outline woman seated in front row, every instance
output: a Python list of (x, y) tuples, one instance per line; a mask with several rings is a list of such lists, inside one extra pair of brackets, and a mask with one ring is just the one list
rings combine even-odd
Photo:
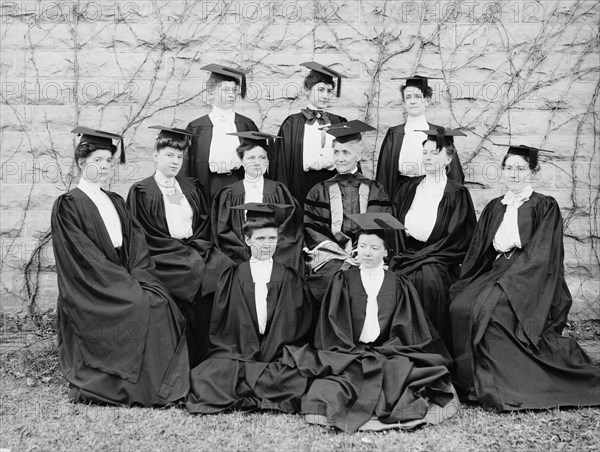
[(423, 142), (423, 176), (408, 178), (406, 183), (400, 185), (392, 201), (392, 206), (395, 217), (405, 226), (399, 245), (398, 254), (390, 261), (390, 270), (407, 276), (416, 289), (424, 309), (435, 327), (444, 340), (447, 348), (451, 350), (451, 333), (448, 308), (449, 304), (449, 288), (458, 278), (461, 264), (468, 248), (476, 222), (475, 210), (468, 189), (447, 176), (447, 168), (455, 157), (454, 136), (465, 135), (458, 130), (439, 129), (427, 131), (427, 140)]
[(279, 228), (277, 247), (273, 259), (302, 273), (304, 268), (302, 250), (304, 238), (303, 231), (303, 215), (301, 207), (284, 184), (264, 177), (269, 167), (269, 154), (274, 148), (272, 140), (278, 138), (266, 133), (249, 131), (230, 134), (240, 137), (242, 143), (236, 149), (244, 170), (244, 179), (223, 188), (216, 194), (212, 204), (211, 213), (212, 238), (219, 249), (238, 264), (249, 260), (251, 255), (242, 230), (245, 219), (245, 211), (235, 208), (246, 203), (286, 204), (291, 206), (288, 217), (284, 219)]
[(502, 162), (503, 178), (509, 189), (505, 195), (491, 201), (484, 209), (475, 230), (471, 244), (462, 266), (460, 280), (451, 287), (450, 313), (452, 322), (456, 371), (455, 379), (462, 398), (499, 410), (543, 409), (562, 406), (600, 406), (600, 371), (572, 338), (561, 336), (572, 302), (564, 276), (563, 223), (559, 207), (554, 198), (533, 191), (531, 180), (539, 170), (538, 157), (539, 150), (523, 146), (511, 146)]
[(154, 158), (156, 162), (155, 174), (133, 185), (128, 192), (127, 204), (146, 232), (146, 240), (160, 280), (169, 290), (186, 320), (186, 334), (191, 367), (196, 365), (207, 350), (210, 314), (216, 283), (221, 272), (233, 262), (209, 242), (210, 230), (208, 223), (209, 207), (204, 186), (196, 179), (183, 177), (179, 174), (185, 154), (190, 148), (190, 133), (182, 129), (176, 129), (160, 126), (151, 126), (160, 131), (155, 143)]
[(435, 352), (435, 335), (430, 332), (428, 319), (420, 304), (417, 293), (407, 279), (384, 269), (384, 259), (388, 249), (388, 240), (393, 234), (386, 234), (381, 228), (402, 228), (401, 224), (389, 214), (375, 214), (349, 215), (362, 229), (358, 234), (357, 259), (361, 266), (339, 271), (335, 274), (323, 299), (314, 342), (316, 357), (309, 345), (295, 351), (288, 347), (291, 357), (303, 374), (315, 379), (302, 401), (302, 412), (309, 423), (334, 426), (349, 433), (361, 430), (414, 427), (426, 423), (438, 423), (456, 413), (459, 405), (451, 383), (451, 375), (448, 369), (451, 360)]
[(191, 390), (187, 402), (188, 410), (193, 413), (215, 413), (229, 409), (270, 409), (290, 413), (299, 411), (301, 398), (307, 389), (308, 379), (300, 374), (295, 367), (284, 362), (284, 346), (301, 346), (311, 341), (313, 330), (313, 301), (305, 282), (298, 272), (272, 259), (278, 243), (278, 228), (288, 206), (251, 203), (233, 207), (247, 211), (243, 231), (246, 242), (252, 252), (249, 261), (229, 267), (220, 277), (213, 307), (210, 330), (210, 348), (207, 358), (191, 371)]
[[(144, 232), (119, 195), (101, 189), (109, 176), (117, 149), (111, 139), (123, 139), (119, 136), (79, 126), (73, 132), (83, 134), (75, 152), (75, 160), (82, 174), (77, 187), (62, 195), (55, 202), (51, 218), (53, 246), (56, 261), (59, 295), (57, 306), (60, 367), (70, 386), (70, 399), (76, 402), (157, 406), (175, 403), (183, 399), (189, 391), (188, 373), (189, 367), (186, 340), (184, 333), (185, 321), (171, 297), (157, 277), (144, 236)], [(121, 148), (121, 162), (125, 161)]]

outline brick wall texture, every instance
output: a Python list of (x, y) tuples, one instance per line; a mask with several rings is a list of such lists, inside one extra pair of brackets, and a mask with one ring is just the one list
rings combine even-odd
[(155, 124), (182, 126), (208, 112), (204, 87), (208, 74), (199, 68), (213, 61), (248, 69), (249, 97), (238, 105), (238, 111), (252, 118), (262, 130), (275, 133), (285, 116), (305, 106), (300, 87), (306, 70), (297, 64), (313, 59), (346, 74), (341, 97), (330, 110), (350, 119), (364, 119), (378, 129), (365, 137), (365, 173), (372, 175), (382, 140), (388, 127), (405, 121), (397, 77), (418, 74), (441, 78), (432, 82), (434, 94), (427, 118), (434, 123), (466, 129), (468, 137), (456, 140), (478, 214), (489, 200), (502, 193), (499, 164), (503, 151), (492, 142), (536, 145), (556, 152), (543, 162), (536, 190), (558, 199), (565, 222), (565, 270), (574, 301), (571, 317), (579, 319), (600, 318), (598, 236), (599, 152), (599, 7), (597, 1), (356, 1), (115, 1), (44, 1), (0, 2), (0, 152), (2, 189), (1, 204), (1, 312), (44, 311), (55, 307), (57, 291), (49, 228), (52, 201), (76, 182), (72, 159), (75, 137), (68, 132), (77, 124), (124, 134), (129, 163), (117, 169), (110, 188), (125, 196), (131, 184), (153, 173), (151, 151), (155, 134), (146, 127)]

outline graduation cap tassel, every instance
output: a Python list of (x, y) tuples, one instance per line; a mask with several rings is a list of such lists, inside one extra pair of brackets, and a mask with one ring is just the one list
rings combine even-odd
[(120, 139), (120, 146), (121, 150), (120, 155), (120, 163), (122, 164), (126, 163), (126, 161), (124, 149), (124, 140), (122, 136)]
[(337, 80), (337, 97), (339, 98), (341, 94), (342, 77), (338, 77)]
[(247, 91), (246, 77), (247, 76), (243, 75), (241, 77), (241, 95), (242, 99), (245, 99)]
[(441, 149), (444, 147), (445, 143), (445, 129), (441, 127), (440, 126), (437, 130), (436, 144), (437, 148), (437, 149)]
[(397, 247), (397, 235), (396, 230), (383, 220), (377, 218), (373, 220), (375, 224), (379, 226), (383, 229), (386, 240), (388, 247), (388, 257), (391, 258), (395, 254)]

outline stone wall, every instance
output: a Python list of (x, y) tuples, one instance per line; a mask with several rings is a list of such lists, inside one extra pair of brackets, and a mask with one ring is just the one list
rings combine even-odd
[(468, 136), (457, 141), (478, 213), (489, 200), (502, 192), (498, 166), (503, 150), (491, 142), (530, 144), (556, 152), (544, 162), (537, 189), (558, 199), (565, 221), (565, 267), (574, 302), (572, 318), (600, 318), (599, 296), (598, 217), (599, 172), (598, 140), (599, 50), (598, 32), (599, 10), (597, 1), (351, 1), (138, 1), (76, 2), (44, 1), (0, 2), (1, 70), (0, 140), (2, 181), (1, 218), (1, 311), (6, 312), (33, 312), (54, 307), (57, 293), (49, 229), (50, 212), (54, 199), (73, 184), (72, 153), (76, 139), (68, 132), (77, 124), (124, 133), (129, 163), (118, 168), (110, 188), (125, 195), (130, 184), (152, 174), (151, 148), (155, 134), (146, 127), (156, 124), (183, 126), (209, 111), (203, 91), (207, 74), (198, 68), (213, 61), (249, 69), (249, 97), (237, 110), (253, 119), (263, 131), (275, 132), (284, 118), (304, 105), (298, 94), (305, 71), (298, 63), (314, 59), (346, 74), (341, 97), (331, 110), (348, 118), (365, 120), (378, 128), (366, 138), (366, 156), (362, 166), (371, 174), (386, 129), (405, 120), (397, 78), (415, 73), (441, 78), (433, 82), (434, 96), (427, 118), (435, 123), (466, 128)]

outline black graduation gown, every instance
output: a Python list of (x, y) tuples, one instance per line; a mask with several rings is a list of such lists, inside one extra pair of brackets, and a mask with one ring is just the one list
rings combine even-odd
[[(189, 123), (186, 130), (192, 133), (192, 139), (190, 148), (184, 156), (183, 164), (179, 174), (183, 176), (196, 178), (202, 182), (208, 191), (209, 201), (223, 187), (243, 178), (243, 168), (231, 175), (212, 173), (209, 170), (209, 158), (212, 139), (213, 125), (208, 114)], [(234, 120), (237, 132), (252, 131), (258, 131), (257, 127), (251, 119), (237, 113), (235, 113)]]
[[(236, 263), (240, 263), (250, 260), (250, 251), (245, 242), (242, 231), (244, 220), (244, 211), (237, 209), (231, 209), (231, 207), (245, 204), (245, 188), (242, 180), (222, 189), (214, 198), (211, 210), (211, 220), (212, 236), (216, 246)], [(302, 250), (304, 238), (303, 231), (303, 216), (301, 207), (284, 184), (264, 178), (263, 203), (282, 204), (288, 204), (293, 206), (288, 216), (279, 228), (279, 237), (276, 250), (273, 259), (302, 273), (303, 269), (303, 261)]]
[[(444, 339), (447, 347), (451, 350), (451, 333), (448, 309), (449, 303), (449, 288), (458, 278), (461, 264), (468, 248), (477, 220), (471, 197), (467, 188), (453, 181), (449, 178), (437, 210), (437, 219), (431, 234), (426, 242), (421, 242), (407, 235), (402, 230), (397, 255), (390, 260), (390, 270), (407, 276), (416, 289), (424, 309), (434, 326)], [(395, 217), (402, 223), (412, 205), (417, 188), (425, 176), (412, 178), (400, 186), (393, 199), (392, 206)]]
[[(305, 125), (307, 121), (303, 113), (299, 112), (288, 116), (282, 124), (278, 133), (281, 139), (275, 141), (276, 151), (270, 161), (269, 178), (284, 183), (296, 199), (303, 205), (306, 196), (310, 189), (319, 182), (329, 179), (335, 174), (335, 170), (310, 171), (305, 172), (303, 166), (303, 157), (304, 153), (303, 142)], [(331, 113), (327, 113), (332, 125), (348, 121), (344, 118)]]
[(146, 239), (158, 276), (164, 285), (169, 290), (186, 320), (186, 333), (191, 366), (196, 365), (207, 350), (211, 306), (217, 281), (222, 271), (233, 263), (228, 257), (214, 247), (213, 243), (205, 239), (210, 233), (208, 222), (208, 208), (205, 189), (197, 180), (178, 176), (177, 180), (193, 211), (192, 236), (186, 239), (177, 239), (170, 236), (165, 211), (164, 197), (153, 176), (151, 176), (133, 185), (130, 189), (127, 200), (128, 205), (146, 232)]
[[(305, 243), (307, 247), (312, 249), (324, 241), (331, 241), (344, 249), (349, 242), (354, 246), (360, 227), (346, 216), (360, 213), (360, 184), (366, 184), (369, 188), (366, 212), (373, 213), (380, 212), (391, 213), (391, 208), (388, 196), (382, 185), (375, 181), (364, 177), (359, 171), (354, 174), (337, 174), (329, 180), (319, 183), (311, 189), (306, 198), (304, 212)], [(344, 261), (343, 257), (335, 257), (314, 271), (311, 262), (307, 263), (310, 269), (307, 281), (315, 299), (320, 301), (334, 273), (342, 268)], [(343, 216), (341, 234), (332, 232), (332, 217), (330, 193), (330, 187), (335, 184), (339, 185), (342, 198)], [(328, 258), (320, 254), (311, 260), (324, 261)]]
[(600, 369), (592, 365), (590, 359), (574, 340), (561, 335), (572, 301), (564, 276), (563, 225), (559, 207), (554, 198), (533, 192), (530, 199), (518, 208), (518, 221), (522, 250), (516, 252), (508, 259), (503, 255), (496, 259), (498, 253), (493, 249), (492, 241), (503, 219), (506, 208), (501, 202), (502, 197), (491, 200), (482, 213), (462, 267), (460, 280), (451, 287), (450, 315), (452, 320), (457, 384), (463, 396), (475, 396), (484, 406), (501, 410), (542, 409), (561, 406), (585, 406), (600, 405)]
[[(376, 180), (382, 184), (388, 193), (393, 194), (398, 190), (400, 183), (409, 179), (411, 177), (402, 175), (398, 172), (398, 164), (404, 136), (405, 123), (388, 129), (381, 146), (377, 165)], [(458, 152), (456, 152), (448, 168), (447, 174), (449, 178), (462, 185), (465, 179), (463, 169), (459, 157)], [(429, 129), (435, 129), (441, 126), (439, 126), (429, 123)]]
[(53, 246), (56, 263), (59, 293), (57, 305), (59, 357), (62, 372), (70, 384), (70, 398), (76, 402), (159, 406), (176, 402), (185, 397), (189, 389), (189, 364), (185, 333), (185, 321), (169, 294), (155, 275), (155, 269), (144, 238), (144, 231), (130, 213), (123, 199), (115, 193), (106, 192), (115, 206), (121, 221), (123, 238), (123, 244), (118, 250), (114, 248), (97, 207), (84, 192), (77, 188), (60, 196), (54, 204), (51, 217)]
[(259, 334), (254, 294), (254, 287), (249, 262), (229, 267), (222, 275), (219, 281), (212, 314), (210, 333), (211, 347), (208, 358), (191, 371), (191, 389), (187, 402), (187, 409), (193, 413), (215, 413), (228, 409), (271, 409), (291, 413), (299, 411), (301, 398), (308, 386), (308, 379), (300, 374), (294, 366), (283, 363), (282, 359), (284, 346), (302, 346), (311, 340), (313, 330), (313, 302), (302, 277), (294, 270), (274, 261), (267, 297), (267, 326), (263, 335)]
[(457, 412), (457, 404), (455, 399), (452, 410), (448, 404), (455, 398), (448, 369), (449, 362), (440, 355), (433, 353), (433, 343), (426, 316), (420, 305), (415, 290), (405, 277), (386, 271), (382, 286), (377, 297), (380, 335), (373, 343), (365, 344), (359, 341), (366, 315), (367, 294), (362, 283), (359, 267), (335, 273), (322, 303), (314, 344), (316, 355), (307, 347), (289, 351), (288, 359), (294, 361), (300, 371), (314, 380), (302, 401), (302, 412), (308, 421), (333, 425), (349, 433), (357, 431), (374, 417), (378, 420), (375, 424), (395, 424), (414, 421), (439, 422)]

